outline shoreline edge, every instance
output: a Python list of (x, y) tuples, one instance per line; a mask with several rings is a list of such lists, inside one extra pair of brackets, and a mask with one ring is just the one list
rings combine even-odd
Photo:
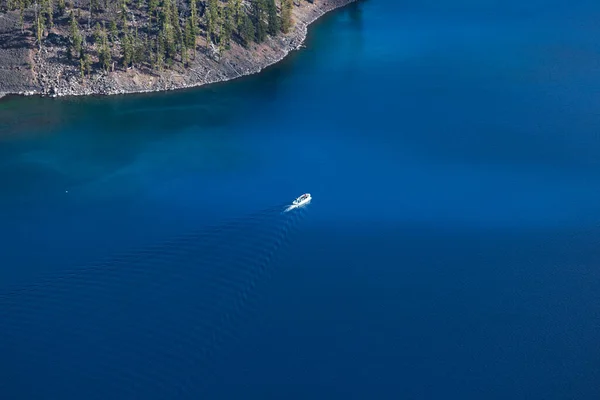
[(34, 78), (36, 82), (30, 90), (13, 91), (0, 89), (0, 99), (6, 96), (30, 96), (53, 97), (109, 95), (160, 92), (199, 87), (215, 83), (224, 82), (259, 73), (266, 68), (282, 61), (293, 51), (301, 49), (307, 37), (309, 26), (327, 13), (354, 3), (359, 0), (317, 0), (314, 4), (306, 3), (294, 10), (295, 26), (289, 34), (276, 37), (269, 37), (264, 44), (254, 44), (251, 49), (245, 49), (236, 44), (233, 52), (226, 52), (220, 60), (216, 60), (202, 53), (188, 69), (181, 71), (168, 70), (160, 73), (139, 70), (115, 71), (110, 73), (98, 72), (85, 80), (80, 78), (76, 67), (47, 62), (49, 58), (55, 57), (56, 53), (44, 48), (32, 57), (35, 61)]

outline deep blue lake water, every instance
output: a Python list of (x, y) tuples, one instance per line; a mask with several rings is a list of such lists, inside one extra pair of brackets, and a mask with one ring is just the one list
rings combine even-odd
[[(221, 398), (600, 399), (600, 25), (600, 5), (591, 2), (513, 1), (416, 1), (368, 0), (330, 14), (312, 27), (305, 48), (258, 75), (203, 88), (169, 93), (70, 99), (10, 98), (0, 102), (0, 318), (0, 399), (158, 398)], [(315, 200), (299, 213), (280, 214), (283, 205), (307, 190)], [(130, 252), (130, 256), (93, 268), (95, 262)]]

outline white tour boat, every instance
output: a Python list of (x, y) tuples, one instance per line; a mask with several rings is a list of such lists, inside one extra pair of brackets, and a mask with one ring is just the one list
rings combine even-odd
[(301, 207), (309, 203), (312, 199), (311, 195), (309, 193), (305, 193), (300, 196), (294, 200), (290, 206), (285, 211), (289, 211), (295, 208)]

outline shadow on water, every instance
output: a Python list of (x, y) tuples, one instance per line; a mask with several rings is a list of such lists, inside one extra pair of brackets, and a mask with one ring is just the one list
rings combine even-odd
[(354, 68), (347, 69), (349, 77), (350, 79), (352, 76), (354, 71), (358, 70), (357, 66), (363, 58), (365, 49), (364, 26), (364, 20), (363, 11), (364, 3), (369, 0), (362, 0), (352, 3), (348, 6), (349, 28), (349, 32), (351, 32), (353, 36), (352, 44), (350, 53), (350, 63)]
[(201, 130), (226, 126), (255, 111), (256, 104), (264, 105), (265, 101), (273, 101), (277, 96), (281, 83), (295, 66), (288, 57), (280, 62), (266, 69), (262, 73), (238, 78), (235, 85), (222, 82), (199, 87), (166, 92), (162, 92), (104, 96), (92, 96), (52, 98), (14, 96), (3, 99), (0, 103), (0, 141), (16, 137), (27, 138), (36, 138), (59, 130), (64, 131), (65, 125), (77, 130), (98, 132), (109, 135), (113, 132), (130, 134), (136, 132), (166, 134), (184, 130), (195, 127)]
[(363, 10), (364, 4), (370, 0), (361, 0), (350, 4), (347, 7), (348, 13), (353, 26), (357, 29), (363, 29)]
[(114, 258), (51, 276), (36, 283), (0, 293), (0, 351), (4, 358), (0, 371), (0, 391), (8, 398), (44, 398), (50, 392), (57, 398), (196, 398), (211, 381), (211, 371), (219, 360), (219, 351), (234, 340), (252, 317), (252, 304), (257, 285), (270, 275), (269, 266), (276, 252), (285, 244), (305, 213), (304, 208), (283, 214), (284, 204), (221, 225), (188, 234)]

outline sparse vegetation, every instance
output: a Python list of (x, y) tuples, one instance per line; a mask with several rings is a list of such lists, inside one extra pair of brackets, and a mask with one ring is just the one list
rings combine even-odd
[(155, 70), (161, 70), (178, 65), (185, 68), (203, 47), (222, 54), (231, 48), (232, 41), (248, 48), (253, 42), (261, 43), (269, 36), (276, 36), (282, 33), (288, 33), (293, 25), (292, 16), (293, 0), (0, 0), (0, 13), (19, 12), (21, 29), (24, 35), (31, 35), (35, 40), (36, 47), (40, 50), (49, 34), (54, 33), (65, 38), (68, 43), (67, 50), (64, 56), (67, 61), (79, 66), (82, 77), (90, 74), (93, 69), (110, 71), (117, 65), (126, 68), (143, 66)]

